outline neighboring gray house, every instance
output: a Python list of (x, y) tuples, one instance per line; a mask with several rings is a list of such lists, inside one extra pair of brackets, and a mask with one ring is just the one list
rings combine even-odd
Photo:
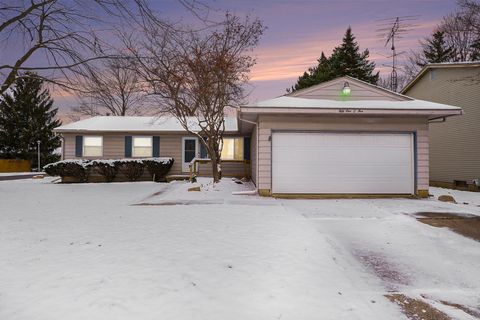
[(414, 79), (403, 89), (402, 93), (415, 98), (440, 103), (450, 104), (461, 107), (465, 113), (462, 117), (457, 117), (450, 119), (444, 123), (442, 118), (430, 123), (430, 181), (432, 185), (444, 186), (448, 187), (455, 186), (477, 185), (480, 178), (480, 62), (463, 62), (461, 63), (443, 63), (426, 65)]
[[(230, 163), (224, 163), (223, 174), (228, 175), (251, 175), (259, 193), (266, 196), (359, 195), (410, 195), (427, 196), (429, 184), (429, 122), (434, 119), (462, 114), (462, 110), (458, 107), (413, 99), (381, 88), (350, 77), (342, 77), (284, 96), (239, 108), (236, 118), (227, 118), (224, 148), (222, 158), (232, 159)], [(155, 156), (173, 157), (176, 161), (171, 173), (187, 173), (189, 161), (194, 157), (204, 158), (197, 140), (185, 132), (174, 119), (156, 119), (140, 117), (98, 117), (66, 125), (56, 129), (64, 138), (64, 158), (107, 158)], [(243, 170), (247, 161), (250, 167), (247, 174)]]

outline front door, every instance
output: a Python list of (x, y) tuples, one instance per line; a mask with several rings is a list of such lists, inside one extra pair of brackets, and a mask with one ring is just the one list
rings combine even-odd
[(198, 140), (199, 139), (195, 138), (184, 137), (182, 140), (182, 171), (185, 172), (189, 172), (189, 165), (192, 160), (197, 156), (198, 144)]

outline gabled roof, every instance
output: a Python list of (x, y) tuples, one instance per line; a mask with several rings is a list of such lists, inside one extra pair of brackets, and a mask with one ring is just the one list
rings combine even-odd
[[(127, 116), (123, 117), (119, 116), (97, 116), (61, 126), (55, 129), (56, 132), (141, 132), (146, 133), (153, 132), (185, 132), (185, 130), (177, 119), (173, 117), (154, 117), (132, 116)], [(225, 117), (225, 132), (234, 132), (238, 131), (238, 123), (236, 117)], [(198, 121), (192, 116), (189, 128), (193, 131), (199, 131)]]
[(413, 80), (412, 80), (402, 89), (401, 93), (405, 93), (423, 77), (427, 71), (431, 69), (444, 68), (473, 68), (480, 67), (480, 61), (472, 61), (470, 62), (454, 62), (434, 63), (428, 64), (423, 67)]
[(351, 87), (352, 93), (348, 98), (349, 101), (360, 100), (396, 100), (400, 101), (405, 100), (411, 100), (411, 98), (389, 90), (349, 76), (342, 76), (329, 81), (328, 81), (284, 95), (291, 97), (337, 100), (343, 100), (344, 98), (340, 96), (341, 89), (346, 81), (349, 85)]
[(407, 101), (396, 101), (374, 100), (341, 101), (320, 99), (309, 99), (285, 96), (259, 102), (252, 107), (271, 108), (296, 108), (300, 109), (305, 108), (336, 109), (348, 108), (349, 109), (366, 109), (389, 110), (461, 110), (460, 107), (420, 100), (411, 99)]

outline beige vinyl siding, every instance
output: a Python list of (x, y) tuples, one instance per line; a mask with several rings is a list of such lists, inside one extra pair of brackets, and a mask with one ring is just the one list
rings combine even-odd
[[(134, 133), (136, 134), (128, 133), (64, 133), (64, 159), (76, 159), (75, 154), (75, 136), (80, 135), (84, 136), (93, 135), (103, 137), (103, 157), (80, 157), (86, 159), (116, 159), (125, 158), (125, 136), (152, 136), (152, 133)], [(182, 172), (182, 137), (188, 137), (184, 134), (167, 134), (163, 133), (154, 135), (160, 136), (160, 157), (170, 157), (174, 158), (174, 163), (169, 174), (186, 174), (186, 172)], [(244, 177), (245, 170), (242, 163), (223, 163), (223, 175), (228, 176)], [(211, 166), (208, 164), (201, 167), (200, 175), (206, 176), (211, 175)]]
[(251, 163), (251, 174), (252, 180), (256, 185), (257, 181), (257, 128), (255, 125), (251, 136), (251, 157), (250, 155)]
[(259, 132), (258, 189), (271, 189), (271, 140), (270, 138), (272, 130), (321, 131), (338, 131), (387, 132), (414, 132), (417, 136), (417, 190), (428, 190), (429, 181), (428, 142), (428, 127), (426, 118), (360, 118), (352, 117), (348, 118), (344, 117), (308, 117), (300, 116), (296, 117), (274, 116), (260, 116), (259, 123)]
[(350, 80), (347, 78), (342, 78), (334, 80), (305, 89), (297, 91), (288, 96), (294, 97), (316, 99), (341, 100), (345, 99), (341, 94), (341, 90), (342, 90), (345, 82), (348, 82), (351, 89), (351, 93), (348, 97), (349, 100), (389, 100), (393, 101), (404, 100), (408, 99), (401, 96), (393, 94), (381, 89), (370, 86), (354, 80)]
[[(250, 171), (250, 165), (242, 162), (222, 162), (222, 176), (227, 177), (233, 177), (242, 178), (249, 175)], [(212, 168), (211, 163), (206, 163), (204, 164), (197, 164), (197, 168), (198, 176), (212, 176)]]
[(452, 182), (456, 180), (471, 182), (471, 180), (480, 178), (480, 85), (478, 78), (480, 67), (454, 67), (449, 68), (444, 67), (435, 69), (435, 79), (431, 79), (429, 69), (405, 94), (418, 99), (448, 104), (461, 107), (464, 111), (464, 115), (460, 116), (447, 118), (445, 123), (430, 123), (430, 180), (438, 182)]
[[(122, 133), (96, 133), (92, 134), (88, 133), (64, 133), (64, 159), (75, 159), (75, 136), (80, 135), (86, 136), (90, 135), (103, 136), (103, 157), (81, 157), (87, 159), (99, 158), (104, 159), (116, 159), (125, 158), (125, 136), (133, 136), (137, 135), (146, 136), (152, 136), (152, 134), (138, 133), (140, 134)], [(182, 149), (182, 139), (183, 135), (174, 134), (166, 135), (160, 135), (160, 157), (170, 157), (174, 158), (174, 164), (169, 174), (181, 174), (181, 163), (182, 159), (181, 155)]]

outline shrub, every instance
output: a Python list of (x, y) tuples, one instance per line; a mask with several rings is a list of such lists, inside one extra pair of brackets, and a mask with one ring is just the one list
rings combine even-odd
[(146, 166), (149, 172), (153, 177), (154, 181), (158, 182), (163, 181), (165, 181), (165, 177), (170, 170), (174, 162), (174, 158), (153, 158), (149, 159), (145, 159), (143, 162)]
[(90, 167), (97, 171), (101, 176), (103, 176), (106, 182), (112, 182), (115, 178), (118, 172), (119, 168), (119, 166), (118, 161), (112, 160), (94, 160), (88, 163), (88, 167)]
[(75, 178), (78, 182), (86, 182), (90, 173), (90, 169), (88, 165), (89, 161), (83, 160), (64, 160), (60, 161), (46, 165), (43, 169), (48, 175), (57, 176), (61, 176), (62, 178), (67, 177), (71, 177)]
[(129, 180), (130, 181), (136, 181), (143, 175), (145, 164), (144, 166), (143, 160), (138, 159), (132, 160), (128, 159), (130, 160), (120, 160), (119, 162), (123, 169), (125, 175)]
[(130, 181), (137, 181), (143, 174), (146, 166), (150, 174), (154, 177), (155, 181), (164, 181), (166, 175), (172, 167), (174, 161), (173, 158), (149, 158), (145, 159), (130, 159), (108, 160), (66, 160), (60, 161), (46, 165), (43, 169), (49, 176), (59, 176), (63, 179), (70, 176), (79, 182), (88, 182), (90, 173), (94, 171), (103, 176), (106, 182), (110, 182), (114, 180), (120, 169)]

